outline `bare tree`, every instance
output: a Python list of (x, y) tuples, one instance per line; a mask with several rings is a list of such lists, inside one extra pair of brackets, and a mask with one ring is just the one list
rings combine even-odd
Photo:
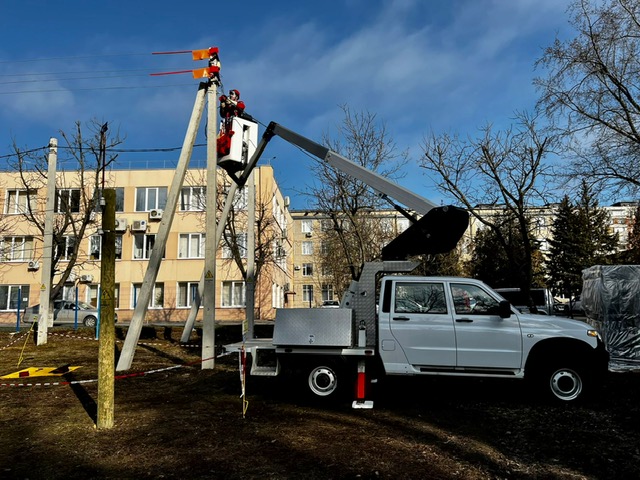
[[(81, 239), (85, 238), (86, 229), (96, 220), (96, 213), (99, 209), (100, 192), (105, 186), (105, 173), (115, 161), (119, 154), (108, 151), (122, 143), (118, 133), (113, 136), (108, 135), (107, 123), (101, 123), (93, 120), (86, 127), (91, 134), (88, 138), (84, 137), (82, 123), (76, 122), (73, 134), (60, 133), (66, 145), (60, 145), (57, 165), (56, 200), (53, 234), (52, 282), (57, 276), (57, 280), (51, 289), (51, 299), (55, 299), (71, 276), (74, 268), (84, 260), (80, 255)], [(28, 151), (22, 151), (14, 141), (15, 161), (13, 166), (28, 197), (34, 196), (47, 189), (48, 156), (37, 156)], [(46, 213), (42, 204), (28, 201), (22, 215), (39, 233), (41, 242), (44, 238)]]
[(535, 83), (541, 91), (540, 105), (555, 122), (555, 126), (568, 140), (568, 145), (575, 155), (573, 174), (603, 188), (610, 187), (618, 191), (636, 193), (640, 184), (640, 85), (638, 81), (640, 70), (640, 2), (636, 0), (574, 0), (569, 9), (570, 22), (577, 32), (574, 38), (564, 41), (557, 39), (544, 53), (537, 66), (547, 69), (547, 75), (536, 79)]
[[(421, 164), (436, 183), (440, 191), (458, 201), (485, 227), (491, 229), (506, 255), (511, 266), (523, 269), (520, 288), (527, 292), (532, 284), (534, 273), (533, 267), (535, 250), (535, 240), (532, 234), (527, 208), (535, 203), (543, 202), (547, 194), (546, 189), (552, 173), (551, 167), (545, 160), (554, 143), (553, 138), (542, 136), (538, 131), (535, 120), (524, 113), (518, 113), (516, 125), (503, 132), (494, 132), (490, 125), (484, 128), (481, 137), (464, 141), (456, 136), (444, 135), (438, 137), (434, 133), (424, 139), (424, 155)], [(522, 262), (517, 256), (502, 228), (501, 215), (494, 215), (498, 209), (513, 218), (522, 242)]]
[[(385, 236), (380, 236), (382, 227), (374, 227), (375, 219), (371, 212), (385, 206), (385, 201), (367, 185), (339, 171), (322, 161), (316, 161), (312, 168), (315, 174), (317, 181), (309, 193), (316, 209), (327, 215), (330, 223), (324, 230), (324, 240), (328, 246), (325, 251), (333, 253), (333, 258), (326, 257), (324, 262), (337, 280), (347, 272), (350, 279), (358, 279), (363, 263), (379, 257)], [(359, 165), (386, 177), (394, 179), (400, 178), (400, 169), (406, 164), (407, 152), (397, 152), (396, 145), (390, 137), (384, 124), (379, 122), (375, 114), (367, 112), (352, 112), (347, 105), (342, 105), (344, 117), (338, 128), (338, 137), (331, 137), (327, 132), (323, 136), (323, 142), (327, 147)], [(337, 281), (336, 286), (343, 285), (345, 281)]]
[[(253, 224), (256, 233), (255, 240), (255, 251), (254, 276), (255, 284), (260, 285), (259, 277), (268, 278), (273, 268), (279, 268), (286, 256), (286, 251), (289, 247), (283, 231), (273, 215), (272, 198), (273, 192), (265, 194), (269, 197), (264, 199), (264, 192), (256, 191), (255, 218)], [(224, 250), (228, 254), (222, 260), (222, 267), (231, 268), (232, 264), (240, 273), (243, 280), (247, 281), (247, 257), (250, 253), (247, 249), (246, 236), (251, 224), (247, 216), (246, 188), (236, 190), (234, 205), (229, 214), (221, 241)], [(218, 186), (219, 192), (217, 196), (219, 202), (218, 211), (222, 211), (229, 187), (228, 183), (220, 182)], [(271, 304), (265, 298), (257, 298), (256, 306)], [(262, 293), (266, 295), (272, 293), (269, 291), (256, 289), (256, 295)]]

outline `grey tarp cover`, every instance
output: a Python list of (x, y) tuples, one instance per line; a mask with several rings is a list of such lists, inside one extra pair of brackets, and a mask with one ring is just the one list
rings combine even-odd
[(640, 362), (640, 265), (596, 265), (582, 271), (583, 287), (581, 298), (583, 308), (587, 317), (587, 321), (601, 332), (608, 350), (613, 360), (617, 359), (625, 361)]

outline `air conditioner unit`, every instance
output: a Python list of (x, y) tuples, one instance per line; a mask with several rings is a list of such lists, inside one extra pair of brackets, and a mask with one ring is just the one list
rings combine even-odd
[(163, 210), (161, 209), (152, 209), (149, 213), (149, 219), (152, 220), (159, 220), (161, 219), (163, 214)]
[(93, 280), (93, 275), (90, 274), (80, 275), (80, 281), (83, 282), (92, 282)]
[(127, 227), (128, 223), (127, 219), (125, 218), (116, 218), (115, 223), (115, 230), (118, 231), (125, 231)]
[(35, 260), (28, 262), (28, 270), (38, 270), (40, 265), (39, 266), (39, 262)]
[(294, 271), (295, 269), (296, 271), (301, 269), (302, 268), (298, 265), (295, 265), (294, 267)]
[(137, 221), (133, 221), (131, 229), (133, 231), (146, 231), (147, 227), (147, 222), (144, 220), (135, 220)]

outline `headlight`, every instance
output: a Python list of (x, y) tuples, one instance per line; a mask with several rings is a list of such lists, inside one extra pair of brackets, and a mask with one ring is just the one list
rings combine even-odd
[(587, 335), (591, 337), (599, 338), (600, 340), (600, 335), (598, 331), (596, 330), (587, 330)]

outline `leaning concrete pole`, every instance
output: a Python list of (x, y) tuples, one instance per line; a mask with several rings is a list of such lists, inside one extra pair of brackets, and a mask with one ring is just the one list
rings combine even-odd
[[(181, 342), (185, 343), (189, 341), (190, 336), (195, 324), (196, 317), (202, 302), (204, 287), (205, 270), (203, 270), (198, 286), (198, 293), (197, 298), (193, 299), (191, 309), (183, 330), (181, 338)], [(238, 184), (232, 183), (227, 193), (227, 197), (225, 203), (220, 219), (218, 219), (218, 226), (216, 230), (215, 245), (219, 245), (223, 234), (227, 219), (229, 215), (234, 202), (235, 194)]]
[(152, 251), (134, 311), (117, 366), (117, 371), (126, 370), (130, 368), (142, 328), (144, 319), (154, 287), (171, 225), (178, 202), (179, 197), (195, 142), (204, 107), (207, 88), (207, 83), (201, 83), (198, 92), (174, 177), (168, 194), (166, 207)]
[(204, 306), (203, 319), (202, 352), (201, 369), (213, 369), (215, 365), (215, 316), (216, 294), (216, 282), (217, 224), (217, 137), (216, 133), (217, 127), (217, 82), (211, 82), (208, 94), (207, 154), (207, 170), (205, 244), (204, 284), (202, 297)]
[(40, 306), (37, 336), (37, 345), (47, 344), (48, 327), (53, 324), (53, 314), (50, 300), (53, 263), (53, 234), (54, 212), (56, 193), (57, 147), (58, 143), (56, 138), (51, 138), (49, 145), (47, 181), (47, 196), (46, 201), (43, 252), (42, 261)]
[(100, 308), (98, 380), (97, 425), (97, 429), (108, 429), (114, 427), (114, 421), (115, 341), (115, 260), (116, 256), (115, 245), (116, 236), (115, 231), (115, 209), (116, 195), (113, 189), (102, 190), (105, 201), (102, 217), (102, 249), (100, 291)]

